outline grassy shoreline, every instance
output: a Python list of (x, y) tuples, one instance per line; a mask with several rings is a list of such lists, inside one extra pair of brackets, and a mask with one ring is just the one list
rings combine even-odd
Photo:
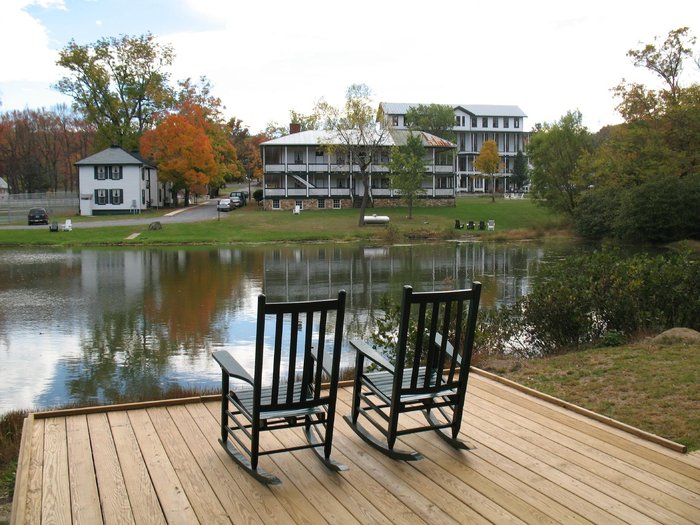
[[(287, 242), (354, 242), (385, 243), (455, 239), (460, 240), (512, 240), (529, 239), (561, 234), (568, 235), (566, 220), (528, 199), (518, 200), (499, 199), (492, 203), (489, 197), (459, 197), (454, 207), (413, 207), (413, 217), (409, 220), (407, 208), (370, 208), (366, 213), (390, 216), (390, 224), (358, 226), (359, 209), (310, 210), (294, 216), (291, 211), (265, 211), (253, 204), (228, 213), (222, 213), (219, 219), (193, 223), (163, 223), (162, 230), (148, 230), (148, 224), (81, 228), (81, 224), (133, 218), (129, 216), (73, 217), (73, 232), (51, 232), (44, 226), (27, 229), (0, 229), (0, 246), (141, 246)], [(490, 219), (496, 220), (496, 231), (454, 229), (455, 221), (486, 221)], [(140, 217), (158, 221), (169, 209), (158, 212), (150, 211)], [(66, 217), (56, 217), (57, 221), (62, 222)]]

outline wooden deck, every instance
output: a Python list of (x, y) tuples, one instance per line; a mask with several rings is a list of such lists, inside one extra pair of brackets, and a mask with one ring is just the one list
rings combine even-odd
[[(477, 374), (471, 374), (462, 435), (475, 449), (459, 453), (429, 434), (407, 436), (403, 443), (424, 453), (424, 460), (409, 463), (389, 460), (363, 443), (341, 419), (337, 423), (333, 457), (349, 466), (348, 472), (329, 473), (309, 450), (263, 457), (262, 466), (282, 478), (283, 484), (267, 488), (242, 472), (218, 445), (218, 402), (206, 399), (144, 407), (112, 407), (67, 413), (35, 413), (26, 420), (17, 478), (12, 523), (281, 523), (431, 523), (632, 523), (700, 524), (700, 455), (683, 454)], [(349, 389), (340, 391), (339, 415), (348, 414)], [(301, 439), (297, 433), (289, 431), (278, 439), (286, 444)], [(275, 446), (274, 438), (262, 445)]]

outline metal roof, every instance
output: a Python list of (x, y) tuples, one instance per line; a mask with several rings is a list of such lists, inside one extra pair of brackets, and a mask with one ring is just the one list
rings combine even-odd
[[(519, 106), (515, 105), (496, 105), (474, 104), (445, 104), (450, 106), (455, 110), (461, 109), (466, 112), (476, 116), (496, 116), (523, 117), (527, 116)], [(422, 104), (418, 103), (403, 103), (381, 102), (380, 105), (386, 115), (406, 114), (409, 109)]]
[(75, 163), (75, 165), (138, 165), (154, 167), (152, 164), (142, 159), (136, 152), (135, 154), (129, 153), (120, 147), (115, 146), (106, 149), (80, 160)]
[[(325, 144), (332, 145), (342, 145), (345, 143), (336, 132), (324, 130), (311, 130), (291, 134), (270, 140), (262, 143), (261, 146), (317, 146)], [(392, 129), (382, 137), (384, 146), (393, 146), (404, 145), (411, 131), (407, 130), (398, 130)], [(451, 148), (457, 146), (451, 142), (431, 134), (422, 131), (413, 133), (419, 133), (425, 147), (432, 147)]]

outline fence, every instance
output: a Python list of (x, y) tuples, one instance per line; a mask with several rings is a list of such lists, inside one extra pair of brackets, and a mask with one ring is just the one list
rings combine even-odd
[(55, 215), (66, 215), (70, 216), (79, 214), (80, 209), (78, 192), (51, 192), (44, 193), (4, 194), (0, 195), (0, 224), (22, 223), (26, 222), (28, 213), (31, 208), (38, 207), (45, 208), (51, 218)]

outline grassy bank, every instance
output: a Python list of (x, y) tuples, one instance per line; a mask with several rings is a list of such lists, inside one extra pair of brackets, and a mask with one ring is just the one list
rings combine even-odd
[(483, 362), (476, 365), (524, 385), (657, 435), (686, 445), (690, 451), (700, 449), (700, 342), (686, 343), (672, 340), (656, 344), (650, 340), (632, 345), (607, 348), (598, 348), (539, 359), (519, 360), (498, 359)]
[[(493, 204), (489, 197), (465, 197), (457, 199), (455, 207), (428, 208), (422, 207), (413, 208), (413, 219), (408, 219), (408, 208), (371, 208), (367, 213), (390, 216), (390, 224), (358, 227), (359, 209), (310, 210), (294, 216), (291, 211), (264, 211), (253, 204), (229, 213), (222, 213), (219, 219), (196, 223), (164, 224), (162, 230), (149, 230), (148, 225), (81, 228), (82, 224), (123, 218), (128, 219), (134, 216), (86, 217), (73, 218), (73, 232), (50, 232), (46, 226), (38, 226), (31, 229), (0, 230), (0, 246), (53, 245), (57, 246), (98, 245), (226, 244), (232, 243), (338, 241), (398, 242), (414, 239), (446, 239), (474, 237), (493, 240), (527, 238), (536, 238), (565, 228), (565, 220), (527, 199), (519, 200), (497, 199)], [(454, 230), (455, 220), (476, 222), (490, 219), (496, 220), (496, 230), (492, 232), (475, 230)], [(165, 213), (150, 211), (146, 217), (155, 222)], [(65, 217), (55, 217), (61, 223)], [(128, 240), (136, 232), (138, 237)]]

